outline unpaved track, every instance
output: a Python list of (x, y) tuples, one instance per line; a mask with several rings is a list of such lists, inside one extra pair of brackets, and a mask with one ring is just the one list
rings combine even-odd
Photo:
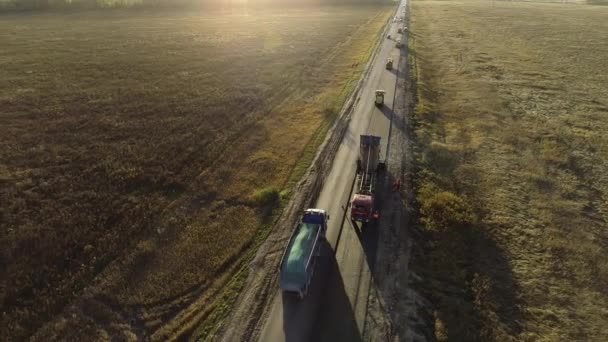
[[(404, 87), (397, 88), (399, 73), (406, 69), (405, 57), (400, 61), (400, 55), (407, 50), (395, 48), (395, 37), (402, 38), (396, 28), (404, 23), (391, 21), (380, 39), (374, 56), (371, 60), (354, 96), (348, 102), (331, 135), (322, 147), (313, 166), (295, 191), (295, 195), (267, 242), (262, 246), (251, 266), (251, 272), (245, 288), (231, 316), (224, 326), (222, 341), (258, 340), (263, 341), (305, 341), (312, 339), (354, 341), (363, 339), (368, 313), (368, 302), (375, 303), (369, 293), (378, 295), (378, 283), (374, 280), (373, 271), (377, 250), (387, 254), (386, 250), (378, 247), (379, 230), (395, 224), (405, 231), (405, 219), (390, 220), (382, 218), (378, 227), (371, 227), (363, 232), (353, 226), (346, 216), (347, 208), (353, 187), (360, 134), (372, 134), (381, 136), (383, 147), (389, 162), (389, 173), (382, 184), (385, 189), (397, 173), (399, 178), (404, 172), (403, 148), (394, 148), (396, 152), (391, 152), (392, 145), (404, 145), (406, 137), (404, 131), (398, 140), (389, 139), (394, 129), (405, 130), (403, 117), (407, 111), (402, 111), (399, 127), (392, 127), (394, 97), (404, 97)], [(301, 210), (307, 207), (315, 207), (327, 209), (332, 217), (329, 224), (327, 236), (328, 243), (314, 276), (309, 295), (303, 302), (282, 294), (277, 285), (277, 270), (281, 255)], [(372, 313), (378, 323), (369, 327), (374, 333), (366, 335), (375, 336), (377, 330), (384, 336), (391, 336), (390, 317), (384, 308), (379, 309), (374, 304)], [(379, 110), (373, 105), (375, 89), (386, 89), (385, 106)], [(402, 70), (385, 70), (385, 60), (391, 56)], [(406, 257), (400, 259), (407, 271), (407, 243), (399, 246), (399, 253), (405, 253)], [(403, 1), (396, 12), (398, 17), (403, 17), (405, 5)], [(397, 207), (402, 208), (402, 201), (397, 194)], [(388, 292), (379, 296), (383, 302)], [(393, 39), (385, 39), (388, 32)], [(385, 190), (385, 195), (391, 195)]]

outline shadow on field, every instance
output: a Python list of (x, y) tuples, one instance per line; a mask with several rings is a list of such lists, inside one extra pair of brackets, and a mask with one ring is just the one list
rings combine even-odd
[[(478, 297), (485, 299), (486, 306), (479, 309), (490, 327), (496, 327), (496, 323), (500, 324), (500, 330), (504, 330), (509, 336), (518, 336), (522, 330), (521, 323), (524, 318), (524, 313), (519, 309), (523, 306), (517, 294), (520, 293), (519, 286), (514, 278), (512, 266), (504, 250), (484, 232), (489, 231), (488, 227), (480, 227), (477, 234), (475, 243), (478, 248), (473, 254), (474, 261), (474, 270), (479, 276), (473, 279), (473, 289), (478, 293)], [(497, 323), (492, 320), (494, 313), (497, 318)], [(481, 338), (491, 338), (492, 334)], [(502, 334), (495, 334), (492, 336), (499, 336)], [(504, 229), (507, 227), (501, 227), (497, 229)]]
[(436, 319), (442, 323), (443, 329), (449, 340), (464, 341), (481, 341), (490, 340), (497, 336), (517, 336), (521, 331), (520, 323), (523, 318), (518, 297), (518, 286), (513, 278), (511, 266), (502, 249), (476, 227), (458, 232), (446, 233), (441, 237), (433, 237), (433, 247), (426, 247), (425, 251), (416, 253), (414, 264), (418, 274), (422, 274), (425, 280), (425, 284), (419, 284), (426, 296), (431, 299), (436, 309)]
[[(517, 336), (522, 332), (521, 323), (524, 318), (518, 294), (518, 285), (513, 276), (513, 270), (505, 252), (492, 237), (490, 232), (508, 229), (510, 227), (489, 227), (475, 217), (468, 222), (461, 220), (456, 216), (460, 210), (450, 196), (444, 196), (447, 192), (438, 189), (434, 197), (426, 200), (429, 212), (426, 217), (429, 229), (421, 230), (413, 236), (419, 247), (415, 252), (412, 264), (416, 273), (422, 275), (423, 280), (416, 285), (434, 304), (436, 320), (442, 328), (437, 333), (446, 335), (449, 340), (468, 341), (506, 340), (511, 336)], [(461, 152), (444, 149), (438, 150), (426, 147), (424, 169), (435, 175), (451, 179), (461, 160)], [(475, 201), (461, 197), (465, 204), (471, 208), (478, 218), (484, 217), (484, 213), (476, 206)], [(463, 192), (454, 190), (455, 184), (450, 185), (446, 183), (440, 186), (454, 193)]]
[[(363, 341), (358, 329), (354, 312), (344, 287), (344, 282), (334, 254), (332, 254), (325, 259), (327, 268), (325, 275), (327, 276), (322, 295), (317, 302), (323, 311), (323, 320), (316, 320), (316, 325), (310, 330), (314, 332), (307, 341), (339, 341), (358, 342)], [(299, 340), (297, 336), (288, 336), (286, 331), (286, 336), (295, 338), (293, 340), (287, 337), (287, 341), (294, 341)]]

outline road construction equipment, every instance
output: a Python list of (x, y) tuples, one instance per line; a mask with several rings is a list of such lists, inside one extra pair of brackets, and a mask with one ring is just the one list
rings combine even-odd
[(313, 277), (316, 260), (321, 254), (322, 243), (325, 238), (329, 216), (324, 209), (307, 209), (304, 213), (294, 232), (293, 232), (282, 258), (280, 266), (279, 286), (285, 292), (297, 294), (301, 300), (307, 295), (309, 286)]
[(385, 91), (383, 90), (376, 90), (375, 93), (375, 105), (379, 107), (383, 105), (384, 103), (384, 97)]
[(361, 222), (366, 223), (373, 219), (378, 218), (378, 212), (375, 205), (375, 195), (376, 183), (378, 182), (379, 174), (387, 168), (385, 162), (380, 160), (380, 145), (381, 137), (369, 135), (360, 135), (360, 141), (359, 156), (357, 162), (357, 177), (355, 183), (355, 191), (351, 203), (351, 220), (354, 222)]

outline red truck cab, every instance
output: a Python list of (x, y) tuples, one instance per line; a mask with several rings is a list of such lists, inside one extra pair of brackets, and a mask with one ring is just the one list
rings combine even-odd
[(374, 211), (373, 204), (374, 200), (372, 195), (362, 194), (355, 194), (351, 202), (351, 220), (354, 221), (368, 222), (372, 219), (373, 209)]

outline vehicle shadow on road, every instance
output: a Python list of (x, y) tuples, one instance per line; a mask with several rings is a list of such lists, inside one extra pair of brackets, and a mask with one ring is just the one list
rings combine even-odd
[(344, 282), (336, 259), (333, 253), (325, 259), (327, 272), (322, 295), (319, 299), (320, 311), (315, 315), (324, 318), (316, 320), (316, 326), (313, 327), (311, 337), (306, 341), (326, 341), (330, 342), (337, 341), (359, 342), (363, 340), (358, 329), (354, 312), (344, 286)]
[(374, 266), (377, 252), (379, 233), (378, 235), (378, 227), (377, 222), (370, 222), (365, 224), (350, 222), (350, 228), (354, 230), (360, 242), (365, 255), (367, 263), (373, 275), (374, 270)]
[[(315, 272), (309, 289), (309, 293), (303, 300), (294, 295), (286, 293), (282, 293), (283, 313), (283, 329), (286, 342), (307, 341), (350, 341), (357, 342), (362, 340), (357, 327), (354, 313), (344, 287), (344, 283), (333, 251), (330, 245), (324, 240), (321, 254), (315, 266)], [(316, 319), (323, 315), (323, 320)]]
[(406, 126), (405, 128), (405, 123), (403, 119), (395, 117), (392, 109), (385, 105), (383, 105), (383, 106), (379, 108), (382, 113), (385, 117), (391, 121), (391, 127), (396, 128), (403, 132), (405, 132)]

